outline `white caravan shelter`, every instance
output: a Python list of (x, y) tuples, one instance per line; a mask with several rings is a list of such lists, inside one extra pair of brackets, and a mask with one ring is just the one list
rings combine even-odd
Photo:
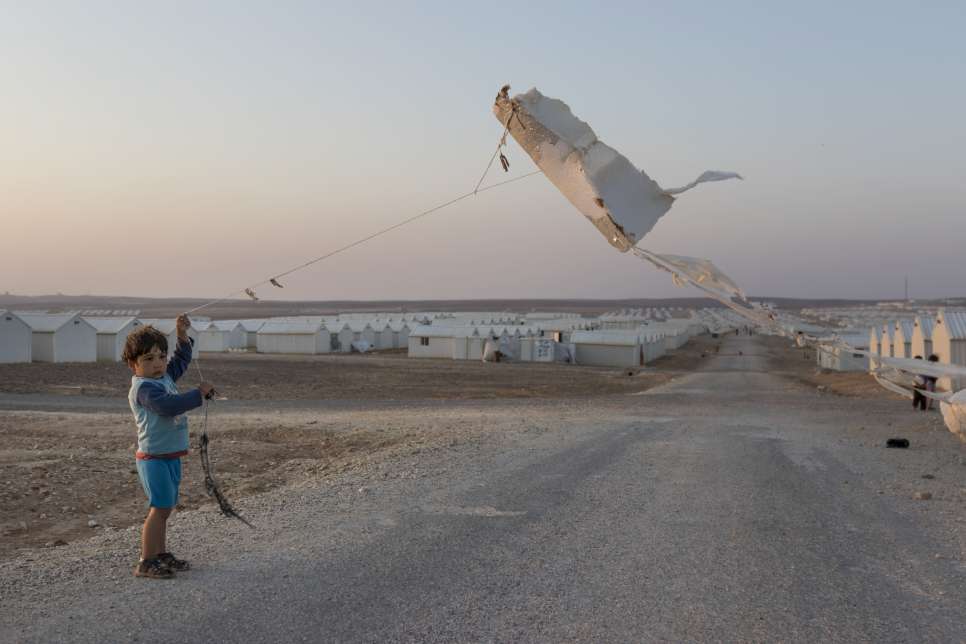
[(30, 326), (17, 315), (8, 311), (0, 311), (0, 363), (13, 363), (30, 362), (32, 353), (32, 331)]
[(206, 352), (226, 352), (230, 347), (230, 332), (218, 327), (214, 322), (201, 322), (195, 321), (192, 325), (198, 333), (197, 347), (199, 351)]
[(403, 321), (399, 323), (391, 323), (393, 331), (393, 347), (397, 349), (404, 348), (408, 348), (409, 344), (409, 337), (411, 329), (409, 325)]
[[(933, 345), (933, 351), (942, 363), (966, 366), (966, 311), (941, 309), (937, 313), (932, 335)], [(946, 377), (939, 380), (937, 384), (941, 389), (956, 390), (966, 387), (965, 379), (953, 379)]]
[(262, 319), (252, 319), (250, 320), (241, 320), (240, 323), (241, 324), (245, 334), (245, 342), (244, 347), (250, 349), (257, 349), (257, 334), (260, 329), (268, 320)]
[(642, 359), (638, 331), (614, 331), (574, 331), (571, 337), (571, 342), (575, 347), (575, 362), (579, 365), (586, 365), (616, 367), (623, 367), (640, 366)]
[(354, 320), (346, 323), (352, 331), (352, 338), (350, 342), (366, 342), (372, 347), (377, 346), (376, 330), (370, 325), (368, 321), (363, 320), (359, 321)]
[(236, 320), (219, 320), (211, 323), (216, 327), (222, 331), (228, 333), (228, 349), (245, 349), (247, 346), (247, 333), (241, 322)]
[(894, 346), (895, 330), (895, 323), (890, 321), (885, 323), (882, 328), (882, 334), (880, 338), (880, 355), (888, 357), (896, 357)]
[(906, 358), (911, 358), (913, 355), (911, 351), (914, 328), (912, 320), (898, 320), (894, 326), (894, 351), (895, 357)]
[(258, 353), (278, 354), (282, 353), (293, 354), (319, 354), (331, 352), (332, 336), (321, 321), (292, 321), (282, 322), (270, 321), (263, 324), (257, 334), (257, 349)]
[(933, 352), (932, 333), (934, 324), (933, 317), (926, 315), (915, 317), (912, 338), (911, 350), (912, 356), (920, 355), (926, 360)]
[(62, 363), (67, 362), (95, 362), (97, 358), (97, 333), (95, 327), (81, 318), (79, 314), (74, 313), (62, 314), (42, 314), (18, 313), (19, 317), (31, 327), (31, 355), (34, 362)]
[(115, 317), (84, 317), (83, 319), (96, 328), (97, 361), (117, 362), (121, 360), (127, 336), (143, 323), (132, 317), (127, 318)]
[[(868, 371), (870, 367), (869, 357), (859, 353), (854, 353), (838, 344), (820, 344), (816, 354), (816, 360), (819, 367), (830, 370), (839, 371)], [(869, 337), (863, 333), (839, 335), (840, 340), (854, 349), (866, 350)]]
[(868, 339), (869, 352), (878, 355), (882, 355), (881, 350), (882, 329), (878, 326), (874, 326), (870, 328)]
[(429, 325), (419, 325), (410, 332), (408, 339), (408, 358), (453, 358), (454, 333), (458, 333), (456, 329)]
[(375, 349), (382, 350), (391, 349), (395, 348), (395, 336), (392, 326), (387, 322), (378, 322), (372, 326), (376, 331), (375, 338), (376, 336)]

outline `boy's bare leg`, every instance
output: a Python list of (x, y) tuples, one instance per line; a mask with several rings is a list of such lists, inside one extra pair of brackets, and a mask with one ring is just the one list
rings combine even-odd
[(164, 546), (166, 530), (166, 522), (172, 510), (171, 508), (161, 508), (151, 507), (146, 518), (142, 531), (142, 539), (141, 558), (144, 560), (155, 558), (159, 553), (164, 552)]

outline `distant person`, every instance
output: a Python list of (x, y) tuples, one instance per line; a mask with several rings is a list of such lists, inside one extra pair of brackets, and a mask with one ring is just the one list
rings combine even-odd
[[(938, 378), (934, 376), (930, 376), (926, 375), (925, 380), (926, 390), (930, 392), (935, 392)], [(931, 354), (927, 359), (928, 362), (937, 363), (939, 362), (939, 357), (935, 354)], [(926, 409), (931, 409), (933, 404), (933, 399), (928, 397), (926, 404)]]
[(190, 326), (189, 318), (183, 314), (176, 320), (178, 343), (170, 364), (167, 359), (168, 344), (165, 335), (151, 326), (142, 326), (128, 335), (122, 357), (134, 373), (128, 399), (138, 428), (138, 445), (136, 453), (136, 468), (150, 507), (142, 531), (140, 560), (134, 571), (135, 576), (156, 579), (172, 578), (176, 571), (189, 570), (190, 564), (186, 561), (178, 559), (166, 549), (166, 523), (177, 503), (181, 478), (181, 457), (188, 454), (189, 442), (188, 424), (185, 412), (201, 406), (205, 397), (210, 397), (214, 391), (211, 384), (203, 382), (196, 388), (181, 395), (174, 383), (186, 372), (192, 356), (193, 340), (186, 334)]
[[(926, 376), (918, 373), (914, 378), (913, 400), (912, 404), (914, 409), (920, 409), (923, 411), (927, 410), (928, 400), (920, 391), (926, 387)], [(916, 355), (913, 359), (918, 360), (922, 360), (923, 359), (921, 355)]]

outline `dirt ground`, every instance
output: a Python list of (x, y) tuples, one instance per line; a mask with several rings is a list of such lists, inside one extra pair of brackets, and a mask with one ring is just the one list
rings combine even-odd
[[(223, 395), (233, 400), (391, 400), (521, 398), (551, 398), (624, 393), (641, 390), (641, 379), (654, 378), (657, 384), (664, 381), (660, 373), (667, 370), (690, 369), (698, 364), (707, 339), (699, 338), (683, 348), (652, 363), (645, 370), (633, 370), (638, 378), (628, 378), (622, 369), (534, 363), (501, 363), (407, 358), (405, 351), (380, 352), (366, 355), (277, 356), (252, 353), (201, 354), (179, 384), (184, 388), (200, 382), (199, 371)], [(127, 397), (131, 373), (126, 365), (119, 363), (82, 363), (60, 364), (0, 364), (0, 392), (117, 397)]]
[[(407, 359), (404, 352), (340, 356), (269, 356), (254, 354), (203, 354), (199, 362), (204, 374), (230, 401), (262, 401), (265, 412), (224, 413), (213, 418), (211, 454), (215, 473), (230, 500), (390, 458), (394, 455), (472, 439), (467, 427), (419, 422), (419, 401), (519, 399), (567, 399), (636, 393), (667, 382), (676, 374), (697, 368), (714, 343), (704, 336), (644, 368), (627, 370), (558, 365)], [(0, 561), (24, 547), (57, 546), (104, 528), (129, 526), (143, 520), (145, 501), (131, 455), (136, 446), (133, 426), (128, 412), (78, 412), (0, 411)], [(103, 397), (106, 403), (127, 396), (131, 373), (123, 364), (36, 364), (0, 365), (0, 393), (43, 394), (69, 400), (70, 396)], [(212, 503), (203, 490), (203, 474), (195, 453), (184, 459), (184, 480), (178, 508), (189, 509)], [(275, 403), (279, 401), (355, 402), (355, 410), (314, 412)], [(366, 401), (408, 401), (415, 403), (392, 414), (366, 411)], [(192, 446), (196, 446), (200, 416), (191, 416)], [(199, 380), (195, 365), (181, 382), (187, 386)]]
[[(488, 406), (477, 425), (467, 427), (464, 413), (451, 423), (440, 420), (441, 401), (486, 401), (536, 399), (533, 404), (561, 404), (570, 399), (639, 393), (696, 369), (718, 350), (719, 341), (705, 335), (642, 369), (606, 369), (575, 366), (408, 359), (401, 353), (372, 355), (284, 357), (251, 354), (203, 355), (200, 361), (205, 375), (232, 401), (260, 401), (262, 408), (212, 415), (212, 460), (216, 475), (229, 500), (391, 459), (395, 456), (471, 440), (482, 431), (485, 414), (512, 413), (512, 407)], [(19, 548), (61, 545), (101, 529), (125, 527), (142, 521), (146, 504), (134, 466), (135, 434), (129, 412), (103, 410), (94, 412), (0, 411), (0, 560), (11, 557)], [(0, 393), (37, 393), (69, 400), (70, 395), (104, 398), (106, 405), (126, 396), (130, 372), (120, 364), (0, 365)], [(814, 363), (783, 339), (768, 338), (765, 344), (771, 369), (810, 386), (825, 386), (831, 394), (861, 397), (890, 397), (866, 374), (817, 373)], [(196, 453), (185, 459), (180, 509), (192, 509), (212, 503), (203, 490), (203, 477)], [(191, 416), (192, 446), (196, 445), (201, 416)], [(368, 403), (396, 401), (388, 412)], [(193, 366), (186, 383), (198, 380)], [(425, 409), (432, 409), (433, 419), (427, 422)]]

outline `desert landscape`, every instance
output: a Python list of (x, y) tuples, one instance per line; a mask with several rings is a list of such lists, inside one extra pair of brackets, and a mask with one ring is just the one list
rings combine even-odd
[[(610, 369), (551, 364), (489, 363), (443, 360), (407, 360), (404, 353), (334, 356), (268, 356), (253, 354), (202, 355), (197, 362), (227, 400), (212, 401), (208, 418), (215, 472), (231, 500), (385, 461), (419, 450), (431, 450), (486, 438), (489, 419), (513, 414), (521, 408), (553, 409), (575, 404), (612, 403), (696, 371), (720, 353), (721, 340), (704, 335), (642, 369)], [(0, 517), (0, 559), (16, 556), (25, 549), (61, 546), (103, 529), (122, 528), (142, 522), (146, 504), (134, 466), (135, 431), (126, 399), (130, 370), (122, 363), (60, 364), (0, 365)], [(868, 374), (817, 371), (811, 356), (781, 338), (761, 338), (770, 370), (791, 382), (861, 401), (893, 398), (903, 409), (908, 403), (882, 390)], [(191, 510), (213, 503), (205, 494), (196, 453), (185, 459), (185, 475), (178, 510)], [(923, 432), (940, 422), (936, 413), (919, 416), (904, 432)], [(192, 444), (196, 446), (204, 415), (199, 410), (191, 414)], [(423, 413), (428, 409), (435, 416), (445, 411), (445, 422), (431, 422)], [(182, 382), (198, 381), (195, 366)]]

